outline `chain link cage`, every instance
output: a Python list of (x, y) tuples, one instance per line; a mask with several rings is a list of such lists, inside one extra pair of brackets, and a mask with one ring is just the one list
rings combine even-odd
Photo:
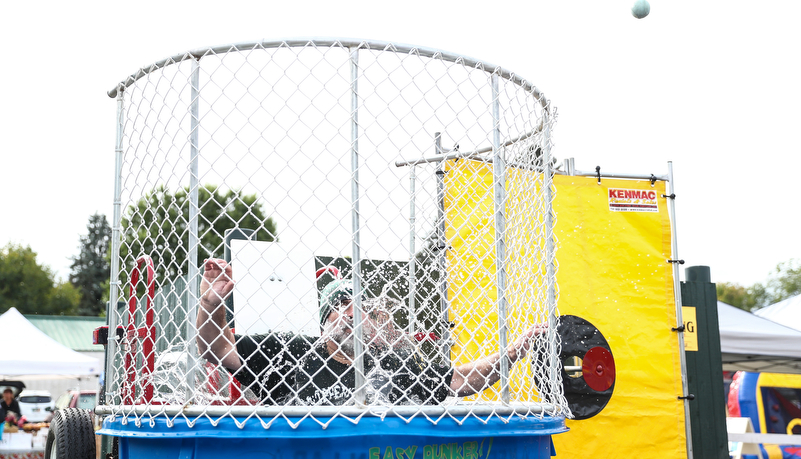
[(139, 70), (108, 93), (117, 100), (118, 115), (109, 325), (118, 337), (108, 341), (104, 403), (95, 412), (141, 423), (163, 417), (170, 421), (234, 418), (238, 425), (258, 421), (267, 429), (277, 418), (325, 424), (341, 417), (356, 423), (364, 416), (440, 419), (570, 416), (562, 390), (553, 229), (551, 131), (555, 116), (548, 100), (530, 82), (498, 66), (442, 51), (375, 41), (305, 39), (242, 44), (197, 50), (171, 57)]

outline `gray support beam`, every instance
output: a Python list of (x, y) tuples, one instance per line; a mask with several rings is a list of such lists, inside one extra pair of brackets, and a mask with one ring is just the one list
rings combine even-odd
[[(682, 310), (682, 305), (678, 251), (677, 242), (674, 183), (672, 161), (668, 161), (668, 196), (666, 197), (670, 215), (671, 245), (673, 272), (673, 280), (676, 314), (677, 319), (676, 328), (683, 326)], [(680, 359), (681, 377), (683, 394), (680, 396), (687, 396), (689, 392), (687, 377), (687, 367), (686, 358), (684, 350), (684, 338), (683, 333), (677, 333)], [(683, 402), (685, 418), (685, 424), (687, 444), (687, 459), (693, 459), (693, 448), (691, 423), (690, 402), (689, 398), (684, 398)]]
[(351, 193), (352, 207), (351, 211), (352, 225), (352, 246), (354, 309), (354, 347), (355, 391), (354, 396), (357, 406), (365, 405), (365, 387), (366, 380), (364, 369), (364, 356), (365, 348), (363, 340), (363, 324), (364, 316), (362, 308), (362, 299), (364, 290), (361, 269), (360, 219), (359, 202), (359, 157), (358, 140), (359, 136), (358, 115), (359, 102), (358, 98), (359, 56), (359, 46), (349, 47), (350, 62), (351, 92), (351, 164), (352, 168), (351, 187)]
[(416, 261), (415, 257), (416, 249), (416, 166), (410, 167), (410, 221), (409, 262), (408, 266), (409, 276), (409, 297), (407, 317), (408, 317), (407, 331), (410, 335), (414, 335), (416, 316)]
[(509, 362), (506, 352), (508, 344), (507, 339), (508, 324), (507, 319), (508, 301), (506, 295), (506, 219), (505, 215), (506, 195), (506, 168), (504, 151), (500, 141), (499, 77), (496, 72), (491, 75), (493, 131), (492, 137), (493, 149), (493, 176), (495, 228), (497, 309), (498, 313), (498, 328), (500, 359), (500, 375), (501, 397), (503, 402), (508, 404), (510, 400), (509, 379)]
[[(555, 263), (556, 265), (554, 236), (553, 235), (554, 225), (553, 202), (553, 173), (551, 165), (550, 132), (549, 110), (543, 110), (544, 133), (543, 138), (543, 179), (542, 183), (546, 205), (545, 225), (546, 243), (547, 307), (548, 337), (550, 360), (550, 375), (549, 380), (553, 385), (560, 381), (559, 365), (559, 342), (557, 334), (558, 314), (556, 295)], [(551, 393), (557, 393), (556, 388), (552, 388)], [(557, 400), (548, 400), (553, 403)]]
[[(441, 343), (439, 349), (441, 356), (444, 361), (450, 361), (450, 357), (451, 336), (449, 314), (447, 278), (446, 265), (447, 242), (445, 232), (445, 193), (444, 178), (445, 172), (442, 167), (442, 163), (439, 163), (436, 173), (436, 179), (437, 193), (436, 197), (437, 205), (437, 245), (436, 249), (438, 265), (438, 271), (441, 276), (438, 283), (439, 296), (440, 300), (440, 325)], [(441, 132), (435, 132), (435, 153), (439, 155), (442, 151)]]
[(113, 210), (111, 249), (110, 282), (108, 316), (108, 340), (106, 356), (105, 382), (106, 404), (123, 403), (118, 397), (114, 364), (117, 351), (116, 331), (118, 326), (118, 310), (116, 306), (120, 291), (120, 283), (119, 278), (120, 262), (119, 258), (121, 241), (121, 193), (123, 150), (122, 144), (124, 129), (123, 122), (124, 92), (121, 87), (117, 94), (115, 161)]
[(191, 363), (197, 355), (196, 330), (197, 307), (199, 303), (199, 287), (198, 248), (199, 244), (198, 227), (199, 205), (198, 201), (199, 173), (198, 167), (199, 153), (199, 65), (198, 59), (192, 59), (192, 72), (190, 76), (190, 155), (189, 214), (187, 270), (187, 280), (188, 298), (186, 328), (187, 350), (191, 360), (187, 362), (186, 382), (187, 386), (187, 401), (191, 401), (194, 397), (195, 381), (195, 368)]

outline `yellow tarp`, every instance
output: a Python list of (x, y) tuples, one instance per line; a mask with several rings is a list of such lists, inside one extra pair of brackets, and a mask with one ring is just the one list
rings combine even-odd
[[(455, 343), (452, 349), (452, 361), (456, 364), (466, 363), (496, 352), (499, 346), (495, 256), (496, 252), (494, 218), (492, 166), (485, 163), (461, 160), (447, 163), (445, 200), (448, 274), (448, 299)], [(541, 179), (527, 171), (513, 170), (508, 177), (509, 198), (506, 207), (507, 229), (506, 265), (508, 344), (536, 322), (547, 322), (546, 314), (535, 315), (531, 310), (531, 304), (547, 304), (545, 247), (544, 200), (525, 200), (525, 197), (540, 195)], [(512, 399), (518, 401), (538, 401), (539, 397), (533, 384), (530, 365), (515, 365), (510, 372), (510, 390)], [(499, 383), (467, 400), (500, 400)]]
[[(566, 422), (572, 431), (553, 437), (559, 457), (589, 457), (686, 458), (683, 402), (676, 397), (682, 394), (678, 337), (670, 329), (676, 325), (672, 265), (665, 260), (670, 258), (670, 230), (664, 182), (658, 182), (604, 179), (599, 186), (595, 178), (556, 176), (554, 208), (556, 218), (558, 305), (560, 314), (578, 315), (594, 324), (609, 342), (617, 369), (614, 393), (604, 411), (588, 420)], [(495, 249), (491, 165), (462, 160), (447, 165), (445, 203), (447, 219), (449, 301), (455, 326), (453, 356), (457, 364), (498, 350), (495, 280)], [(526, 301), (544, 302), (543, 290), (521, 288), (518, 298), (512, 298), (510, 338), (516, 336), (529, 322), (545, 320), (522, 310)], [(529, 237), (529, 249), (513, 244), (512, 253), (531, 258), (532, 283), (544, 282), (543, 238), (538, 221), (528, 225), (536, 232)], [(512, 399), (536, 398), (527, 372), (528, 365), (516, 365), (511, 378)], [(523, 182), (511, 172), (506, 189), (512, 190)], [(497, 386), (476, 397), (498, 400)]]

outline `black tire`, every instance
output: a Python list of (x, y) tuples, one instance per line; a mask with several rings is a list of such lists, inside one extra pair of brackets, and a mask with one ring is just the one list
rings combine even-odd
[(51, 423), (46, 442), (45, 451), (45, 459), (96, 459), (96, 447), (94, 429), (91, 414), (89, 410), (74, 408), (67, 408), (55, 412)]

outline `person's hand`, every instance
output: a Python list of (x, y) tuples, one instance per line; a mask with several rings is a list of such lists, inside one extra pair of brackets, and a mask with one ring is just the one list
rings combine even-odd
[(524, 358), (530, 351), (537, 337), (546, 333), (549, 325), (545, 324), (537, 323), (522, 334), (518, 338), (509, 349), (507, 353), (509, 358), (512, 363)]
[(236, 350), (235, 338), (226, 320), (226, 311), (222, 301), (233, 291), (232, 267), (222, 259), (206, 259), (203, 266), (204, 270), (201, 282), (201, 297), (195, 324), (197, 328), (196, 342), (198, 351), (201, 356), (213, 364), (219, 364), (232, 371), (240, 369), (242, 362)]
[(234, 284), (231, 265), (221, 259), (208, 259), (204, 261), (204, 271), (200, 287), (201, 297), (201, 305), (209, 311), (214, 309), (221, 304), (224, 299), (230, 294), (233, 288)]

